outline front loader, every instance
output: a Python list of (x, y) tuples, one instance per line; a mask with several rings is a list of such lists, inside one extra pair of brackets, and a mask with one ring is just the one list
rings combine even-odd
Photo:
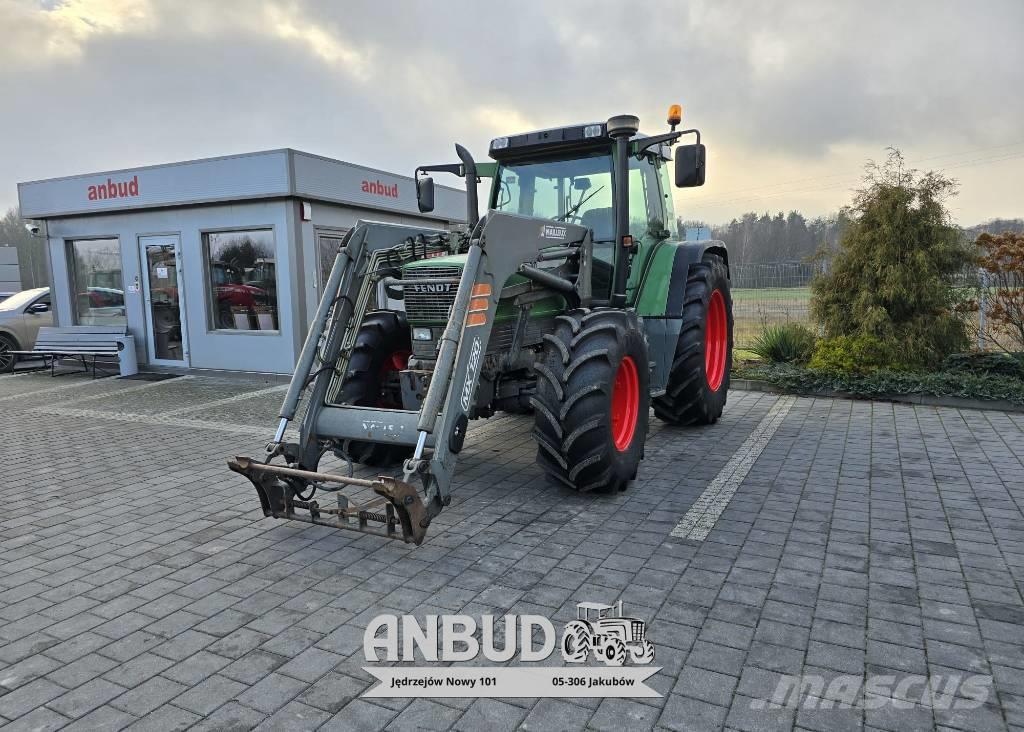
[[(698, 142), (675, 149), (675, 185), (687, 188), (704, 183), (705, 152), (697, 130), (676, 131), (680, 113), (676, 105), (669, 111), (670, 132), (651, 137), (638, 135), (638, 118), (625, 114), (601, 123), (538, 131), (492, 140), (489, 163), (477, 163), (465, 148), (455, 145), (461, 163), (417, 168), (417, 195), (421, 212), (433, 209), (433, 172), (451, 172), (467, 180), (467, 225), (455, 232), (363, 221), (343, 239), (297, 364), (266, 459), (234, 458), (228, 465), (255, 485), (265, 514), (422, 543), (430, 523), (451, 501), (451, 484), (470, 421), (501, 411), (533, 414), (538, 464), (553, 481), (579, 490), (622, 489), (634, 478), (643, 453), (650, 410), (671, 424), (713, 423), (724, 408), (733, 342), (727, 253), (721, 241), (684, 242), (675, 237), (668, 163), (679, 137), (695, 133)], [(348, 462), (381, 468), (375, 480), (320, 471), (319, 462), (328, 451)], [(493, 181), (489, 209), (479, 218), (475, 185), (484, 175)], [(376, 497), (357, 505), (344, 490), (370, 488)], [(299, 414), (304, 404), (297, 442), (285, 442), (287, 427)]]

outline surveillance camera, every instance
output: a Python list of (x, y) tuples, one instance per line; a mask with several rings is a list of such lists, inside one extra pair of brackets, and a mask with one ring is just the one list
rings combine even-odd
[(26, 223), (25, 227), (28, 232), (34, 236), (39, 234), (40, 230), (40, 225), (33, 223)]

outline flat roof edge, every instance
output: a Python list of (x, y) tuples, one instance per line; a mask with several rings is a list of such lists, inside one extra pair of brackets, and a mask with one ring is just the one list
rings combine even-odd
[(257, 157), (278, 154), (287, 154), (290, 148), (280, 148), (267, 150), (177, 161), (118, 169), (97, 171), (25, 181), (16, 183), (19, 189), (23, 186), (27, 186), (101, 176), (110, 176), (139, 171), (145, 171), (171, 167), (213, 162), (251, 157)]
[[(275, 155), (299, 155), (346, 167), (385, 175), (402, 177), (412, 180), (413, 176), (364, 165), (288, 147), (192, 159), (116, 169), (103, 170), (17, 182), (19, 191), (23, 186), (28, 186), (103, 176), (111, 176), (140, 171), (147, 171), (178, 166), (184, 166), (245, 158)], [(438, 188), (464, 193), (465, 189), (437, 184)], [(290, 178), (293, 171), (288, 171)], [(293, 187), (295, 181), (291, 180)]]
[(198, 199), (180, 202), (164, 203), (143, 203), (101, 210), (85, 209), (40, 214), (29, 211), (21, 211), (22, 219), (42, 220), (110, 215), (151, 210), (162, 210), (202, 206), (208, 206), (265, 201), (306, 201), (316, 204), (324, 204), (366, 212), (378, 211), (391, 214), (402, 215), (432, 220), (465, 223), (465, 215), (449, 216), (435, 211), (426, 213), (385, 206), (371, 206), (361, 202), (310, 195), (292, 192), (287, 194), (261, 194), (223, 198)]

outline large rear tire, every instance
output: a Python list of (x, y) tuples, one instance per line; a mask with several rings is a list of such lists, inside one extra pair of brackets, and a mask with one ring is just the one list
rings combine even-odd
[[(338, 401), (342, 404), (400, 409), (402, 405), (400, 390), (397, 385), (397, 372), (406, 366), (411, 352), (410, 330), (404, 312), (379, 311), (366, 314), (358, 333)], [(383, 466), (399, 462), (413, 454), (410, 447), (347, 440), (341, 448), (355, 462), (370, 466)]]
[(564, 660), (569, 663), (581, 663), (587, 660), (591, 650), (593, 641), (593, 632), (589, 624), (579, 620), (569, 622), (565, 629), (562, 641), (562, 655)]
[(538, 392), (531, 400), (535, 410), (535, 427), (533, 433), (538, 445), (538, 464), (553, 479), (581, 491), (617, 488), (621, 490), (634, 478), (642, 455), (648, 427), (650, 397), (648, 349), (642, 324), (636, 314), (623, 310), (593, 310), (580, 308), (557, 317), (553, 334), (545, 334), (541, 354), (535, 365)]
[(656, 416), (670, 424), (713, 424), (721, 415), (726, 402), (732, 358), (733, 336), (732, 300), (727, 267), (720, 256), (709, 254), (698, 264), (691, 267), (686, 284), (682, 324), (666, 393), (652, 400)]

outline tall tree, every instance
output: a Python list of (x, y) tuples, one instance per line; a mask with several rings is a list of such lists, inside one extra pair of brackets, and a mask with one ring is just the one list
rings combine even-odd
[(954, 312), (960, 297), (951, 282), (968, 265), (972, 258), (947, 210), (946, 201), (956, 193), (956, 182), (936, 172), (923, 173), (905, 168), (900, 151), (892, 149), (883, 164), (868, 163), (864, 187), (855, 194), (853, 202), (845, 211), (850, 220), (828, 272), (812, 281), (812, 309), (829, 336), (871, 336), (882, 342), (894, 357), (894, 362), (909, 366), (931, 366), (949, 353), (964, 349), (968, 343), (964, 321)]

